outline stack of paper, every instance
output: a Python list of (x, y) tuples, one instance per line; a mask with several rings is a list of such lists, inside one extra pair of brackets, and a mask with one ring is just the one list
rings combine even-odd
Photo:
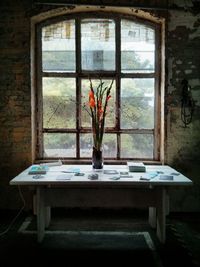
[(131, 161), (127, 162), (127, 163), (129, 170), (129, 172), (146, 172), (146, 168), (143, 162), (132, 162)]

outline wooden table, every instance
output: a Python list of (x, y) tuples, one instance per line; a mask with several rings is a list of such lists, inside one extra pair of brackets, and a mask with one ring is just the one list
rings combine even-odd
[[(28, 174), (29, 168), (24, 171), (10, 181), (10, 185), (29, 186), (36, 190), (36, 203), (37, 225), (37, 233), (38, 243), (43, 240), (45, 233), (45, 229), (49, 226), (51, 218), (51, 207), (149, 207), (149, 222), (151, 226), (156, 229), (158, 239), (164, 244), (166, 235), (166, 215), (169, 210), (169, 198), (168, 189), (174, 187), (179, 187), (192, 185), (192, 181), (169, 166), (164, 165), (146, 166), (146, 173), (128, 173), (134, 177), (129, 178), (121, 177), (117, 180), (114, 180), (115, 174), (104, 174), (104, 171), (96, 172), (99, 176), (97, 180), (92, 180), (88, 179), (88, 175), (94, 173), (90, 165), (63, 165), (59, 166), (50, 167), (46, 174), (37, 180), (33, 175)], [(105, 165), (104, 170), (128, 171), (127, 165)], [(173, 175), (173, 180), (160, 180), (161, 174)], [(148, 174), (152, 177), (155, 173), (157, 175), (150, 180), (140, 180)], [(74, 176), (78, 169), (85, 174), (83, 176)], [(72, 172), (71, 174), (66, 172)]]

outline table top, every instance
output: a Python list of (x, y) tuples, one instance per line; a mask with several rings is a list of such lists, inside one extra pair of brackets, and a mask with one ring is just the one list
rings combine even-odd
[[(18, 175), (10, 181), (10, 185), (27, 185), (34, 186), (45, 185), (49, 186), (53, 185), (78, 186), (86, 186), (95, 185), (102, 186), (100, 185), (109, 186), (138, 186), (142, 187), (151, 186), (186, 186), (194, 184), (191, 180), (179, 172), (169, 166), (165, 165), (146, 165), (146, 172), (128, 172), (128, 165), (104, 165), (104, 169), (100, 171), (94, 171), (91, 165), (62, 165), (60, 166), (50, 166), (46, 174), (38, 175), (36, 174), (32, 175), (28, 174), (30, 167), (25, 170)], [(98, 179), (91, 179), (91, 175), (96, 174), (98, 175)], [(83, 173), (83, 176), (77, 176), (77, 173)]]

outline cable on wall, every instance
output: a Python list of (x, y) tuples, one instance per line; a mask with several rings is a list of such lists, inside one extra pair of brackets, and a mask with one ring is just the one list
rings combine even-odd
[(192, 97), (191, 91), (191, 87), (186, 79), (185, 78), (182, 82), (182, 90), (181, 107), (181, 119), (184, 124), (185, 129), (192, 121), (195, 105), (195, 103)]

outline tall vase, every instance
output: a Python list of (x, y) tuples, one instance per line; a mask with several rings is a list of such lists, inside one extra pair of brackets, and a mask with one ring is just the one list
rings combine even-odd
[(103, 168), (103, 152), (101, 148), (101, 150), (97, 150), (94, 146), (93, 148), (92, 157), (92, 165), (94, 170), (99, 171), (97, 170), (102, 170)]

